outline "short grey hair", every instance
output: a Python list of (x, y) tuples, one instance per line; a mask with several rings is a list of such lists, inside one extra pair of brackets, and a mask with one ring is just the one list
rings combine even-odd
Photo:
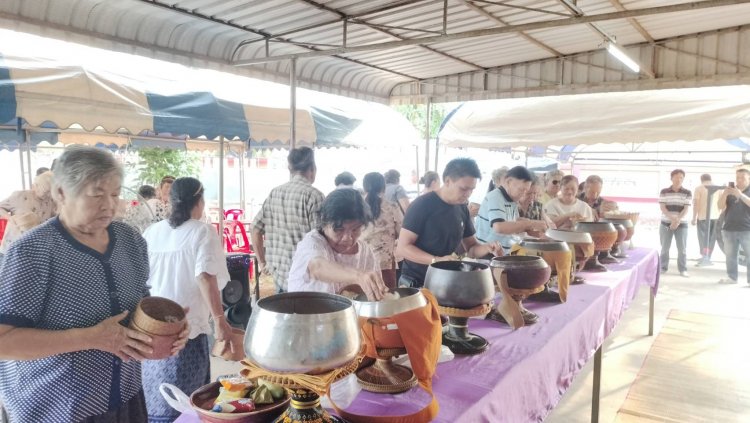
[(597, 183), (599, 184), (603, 184), (603, 181), (601, 177), (597, 175), (591, 175), (586, 178), (585, 182), (589, 184)]
[(113, 175), (124, 178), (124, 171), (122, 167), (108, 150), (86, 146), (71, 146), (66, 149), (56, 162), (53, 173), (53, 194), (57, 200), (59, 188), (75, 197), (79, 195), (89, 185), (107, 177)]
[(557, 169), (549, 172), (544, 175), (544, 178), (545, 184), (548, 183), (556, 177), (561, 178), (565, 176), (563, 172), (561, 170)]

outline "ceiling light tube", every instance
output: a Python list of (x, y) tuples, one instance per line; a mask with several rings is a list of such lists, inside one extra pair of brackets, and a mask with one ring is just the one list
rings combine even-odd
[(613, 42), (609, 41), (610, 42), (606, 42), (606, 48), (609, 53), (620, 61), (635, 73), (640, 73), (640, 66)]

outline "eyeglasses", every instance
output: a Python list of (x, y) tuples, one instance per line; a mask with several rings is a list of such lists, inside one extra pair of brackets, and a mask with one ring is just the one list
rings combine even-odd
[(554, 185), (558, 185), (560, 182), (560, 180), (553, 180), (550, 182)]

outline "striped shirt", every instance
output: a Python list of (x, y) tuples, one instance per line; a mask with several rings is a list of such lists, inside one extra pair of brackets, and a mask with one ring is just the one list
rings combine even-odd
[(477, 238), (481, 241), (486, 243), (496, 241), (500, 243), (507, 253), (513, 245), (518, 243), (521, 239), (520, 234), (502, 234), (495, 231), (491, 226), (497, 222), (510, 222), (517, 221), (519, 217), (519, 213), (517, 203), (512, 200), (503, 187), (500, 187), (486, 194), (481, 206), (477, 218)]
[[(664, 204), (668, 213), (666, 214), (662, 213), (661, 220), (662, 224), (671, 224), (671, 217), (679, 215), (683, 210), (692, 204), (692, 195), (690, 191), (682, 187), (680, 187), (678, 191), (674, 191), (671, 186), (661, 190), (659, 198), (659, 204)], [(686, 212), (680, 221), (680, 224), (687, 224), (688, 220)]]
[(265, 251), (268, 268), (278, 289), (287, 290), (287, 279), (293, 256), (297, 244), (306, 234), (319, 226), (319, 211), (324, 199), (323, 193), (313, 187), (307, 179), (300, 175), (294, 175), (290, 181), (273, 189), (264, 202), (262, 208), (255, 217), (253, 222), (254, 228), (260, 230), (265, 236)]

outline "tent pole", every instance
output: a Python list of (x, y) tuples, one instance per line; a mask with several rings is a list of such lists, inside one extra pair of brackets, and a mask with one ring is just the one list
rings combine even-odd
[[(419, 162), (419, 146), (417, 145), (415, 145), (415, 155), (416, 169), (417, 177), (419, 178), (420, 173)], [(417, 181), (417, 187), (419, 192), (419, 184)]]
[(23, 147), (25, 144), (25, 131), (22, 131), (22, 118), (17, 119), (16, 131), (19, 136), (20, 134), (19, 150), (19, 154), (21, 175), (22, 189), (26, 191), (26, 181), (24, 168), (25, 168), (24, 164)]
[(290, 139), (291, 149), (296, 148), (296, 82), (296, 58), (292, 58), (290, 62), (290, 109), (291, 117), (290, 132)]
[(428, 98), (426, 108), (426, 112), (425, 116), (426, 120), (425, 125), (425, 171), (429, 169), (430, 147), (430, 133), (431, 111), (432, 107), (431, 98)]
[(434, 167), (434, 171), (436, 172), (438, 171), (438, 167), (439, 147), (439, 138), (440, 137), (436, 136), (435, 143), (435, 150)]
[(223, 241), (224, 219), (225, 219), (224, 212), (224, 144), (224, 137), (222, 134), (219, 138), (219, 165), (220, 163), (219, 172), (219, 187), (218, 198), (220, 215), (219, 224), (219, 236)]
[(30, 136), (29, 132), (25, 130), (24, 133), (24, 137), (26, 141), (27, 145), (27, 159), (28, 179), (29, 187), (32, 187), (33, 183), (33, 177), (36, 175), (32, 175), (31, 158)]
[[(242, 210), (244, 211), (246, 210), (245, 187), (245, 163), (247, 150), (244, 142), (241, 149), (240, 160), (240, 166), (239, 170), (240, 174), (240, 205)], [(247, 219), (247, 216), (244, 217)]]

